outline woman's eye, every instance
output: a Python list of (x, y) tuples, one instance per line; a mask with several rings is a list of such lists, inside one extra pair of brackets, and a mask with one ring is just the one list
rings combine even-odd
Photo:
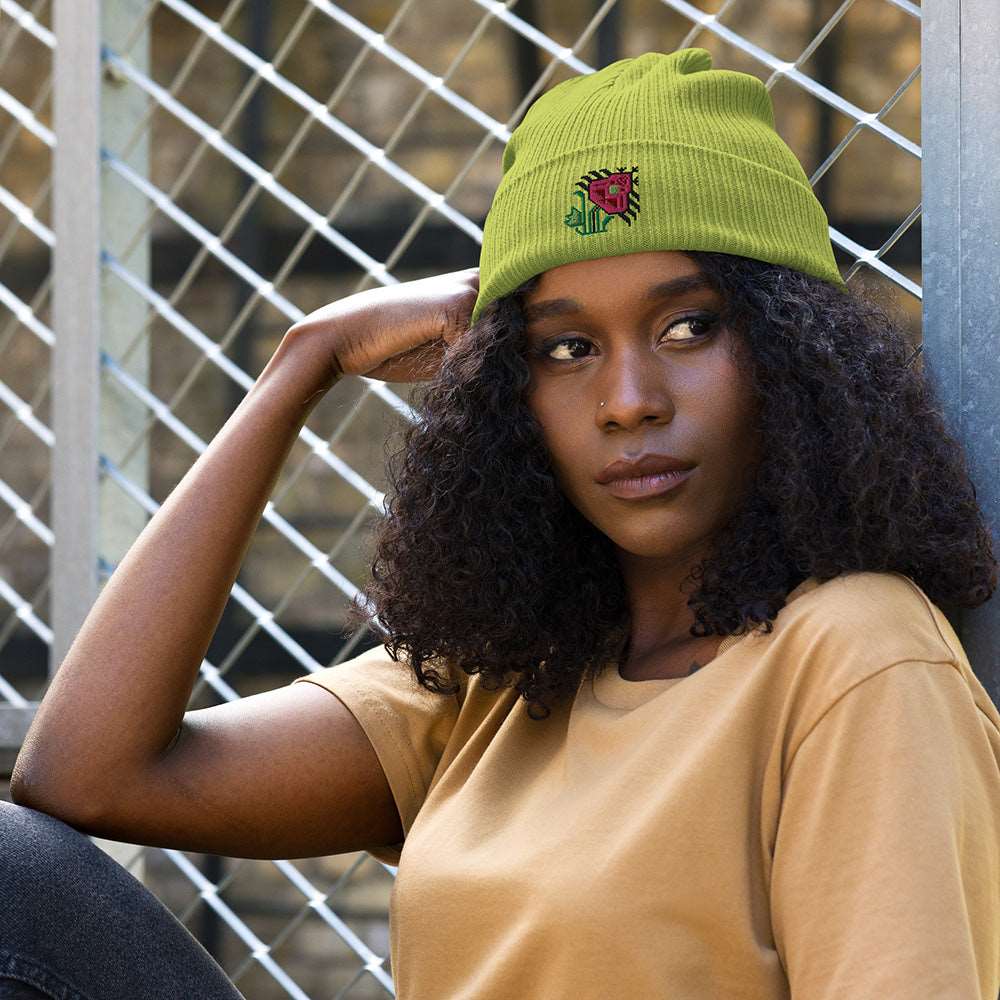
[[(707, 336), (714, 326), (718, 317), (712, 316), (691, 316), (680, 318), (669, 325), (663, 332), (664, 337), (676, 329), (688, 328), (688, 336), (666, 338), (675, 343), (686, 343), (700, 340)], [(583, 354), (573, 354), (573, 345), (590, 345), (590, 341), (582, 337), (564, 337), (545, 343), (533, 353), (555, 361), (578, 360), (584, 356)], [(565, 349), (563, 356), (557, 356), (553, 353), (558, 349)]]
[(575, 361), (585, 356), (580, 352), (581, 348), (587, 348), (590, 344), (590, 340), (585, 340), (581, 337), (567, 337), (566, 340), (559, 340), (542, 348), (542, 354), (554, 361)]
[[(691, 336), (682, 338), (682, 340), (692, 340), (699, 339), (707, 334), (715, 325), (717, 317), (711, 316), (693, 316), (680, 319), (669, 325), (663, 333), (667, 333), (677, 327), (688, 326), (691, 332)], [(700, 327), (701, 332), (694, 332)]]

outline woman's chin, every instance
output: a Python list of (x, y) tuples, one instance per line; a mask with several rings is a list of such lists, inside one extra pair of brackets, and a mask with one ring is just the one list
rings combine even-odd
[(632, 524), (626, 528), (620, 523), (605, 533), (621, 554), (646, 559), (675, 563), (692, 557), (703, 548), (704, 536), (679, 526), (676, 518), (655, 520), (650, 518), (648, 523), (642, 525)]

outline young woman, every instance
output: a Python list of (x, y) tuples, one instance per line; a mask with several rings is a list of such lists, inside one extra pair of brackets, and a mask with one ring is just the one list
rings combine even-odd
[[(14, 805), (0, 808), (6, 912), (0, 919), (0, 996), (138, 997), (239, 996), (187, 931), (82, 834), (237, 857), (298, 858), (365, 849), (399, 867), (391, 907), (393, 981), (402, 1000), (529, 997), (799, 1000), (994, 1000), (1000, 987), (1000, 714), (973, 671), (944, 611), (981, 605), (997, 588), (997, 563), (963, 458), (899, 324), (876, 303), (839, 280), (823, 215), (795, 158), (773, 130), (769, 95), (756, 77), (712, 69), (707, 51), (692, 49), (625, 60), (554, 88), (535, 103), (505, 149), (503, 180), (486, 223), (480, 267), (359, 293), (319, 310), (289, 330), (250, 393), (151, 521), (102, 592), (44, 698), (14, 771)], [(238, 702), (186, 713), (193, 682), (262, 509), (303, 420), (339, 377), (429, 382), (396, 461), (367, 591), (374, 610), (354, 609), (353, 622), (373, 621), (385, 642), (346, 662)], [(143, 929), (122, 944), (102, 939), (108, 921)], [(104, 878), (112, 878), (111, 901), (91, 902)], [(71, 947), (45, 932), (69, 924)]]

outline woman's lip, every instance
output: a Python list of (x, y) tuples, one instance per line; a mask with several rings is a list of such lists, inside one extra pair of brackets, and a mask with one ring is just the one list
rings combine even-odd
[(660, 473), (629, 479), (619, 479), (603, 485), (614, 496), (624, 499), (639, 499), (658, 496), (666, 493), (674, 489), (686, 480), (694, 470), (687, 469), (664, 473)]

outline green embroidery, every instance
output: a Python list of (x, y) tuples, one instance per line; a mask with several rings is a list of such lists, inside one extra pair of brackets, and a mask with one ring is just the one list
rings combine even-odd
[(576, 229), (579, 234), (584, 236), (605, 231), (612, 218), (595, 205), (587, 212), (587, 197), (581, 192), (574, 192), (573, 199), (577, 200), (577, 204), (572, 208), (563, 221), (571, 228)]

